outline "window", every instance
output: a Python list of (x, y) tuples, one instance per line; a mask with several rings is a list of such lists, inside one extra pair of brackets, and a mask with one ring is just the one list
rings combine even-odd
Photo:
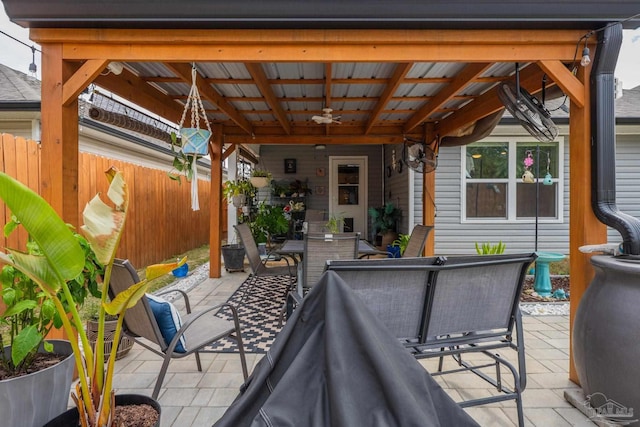
[(463, 169), (462, 190), (463, 220), (474, 221), (534, 221), (537, 209), (538, 218), (545, 221), (562, 219), (562, 163), (563, 152), (561, 143), (544, 143), (514, 140), (498, 140), (494, 139), (474, 143), (462, 148)]

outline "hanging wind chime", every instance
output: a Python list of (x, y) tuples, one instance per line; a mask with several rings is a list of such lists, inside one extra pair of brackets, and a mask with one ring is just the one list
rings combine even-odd
[[(208, 152), (208, 142), (212, 133), (210, 125), (196, 84), (197, 71), (194, 63), (192, 69), (192, 84), (179, 125), (182, 144), (182, 150), (185, 155), (192, 156), (191, 168), (192, 172), (191, 183), (191, 194), (192, 210), (195, 211), (199, 210), (198, 188), (197, 159), (202, 156), (205, 156)], [(187, 112), (190, 110), (191, 114), (191, 127), (183, 127)], [(200, 123), (201, 118), (206, 125), (207, 129), (200, 129)]]

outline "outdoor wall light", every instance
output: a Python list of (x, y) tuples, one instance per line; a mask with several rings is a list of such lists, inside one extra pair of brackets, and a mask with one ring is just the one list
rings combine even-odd
[(123, 69), (123, 65), (119, 62), (110, 62), (107, 66), (108, 70), (111, 72), (116, 75), (120, 75), (122, 73)]
[(326, 149), (326, 145), (324, 144), (317, 144), (313, 147), (317, 150), (324, 150)]
[(33, 63), (29, 64), (29, 72), (34, 73), (34, 75), (37, 71), (37, 66), (35, 62), (35, 53), (36, 49), (35, 46), (31, 46), (32, 54), (32, 62)]

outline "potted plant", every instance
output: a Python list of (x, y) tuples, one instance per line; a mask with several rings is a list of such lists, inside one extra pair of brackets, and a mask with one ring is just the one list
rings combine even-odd
[(325, 226), (327, 230), (331, 233), (340, 233), (342, 230), (344, 226), (344, 218), (340, 215), (331, 215)]
[(229, 180), (224, 183), (223, 190), (223, 195), (229, 203), (232, 203), (236, 207), (245, 206), (247, 197), (252, 197), (255, 193), (255, 188), (250, 181), (242, 179), (244, 180)]
[(268, 185), (272, 178), (272, 174), (268, 171), (260, 169), (252, 169), (250, 180), (252, 185), (257, 188), (262, 188)]
[(266, 241), (267, 246), (271, 246), (274, 236), (287, 233), (289, 227), (289, 223), (285, 216), (282, 208), (278, 206), (272, 206), (263, 202), (258, 205), (258, 208), (254, 218), (250, 226), (257, 244)]
[[(45, 337), (53, 327), (62, 327), (62, 321), (55, 308), (53, 300), (45, 295), (28, 275), (11, 265), (5, 265), (0, 274), (2, 285), (2, 296), (6, 309), (0, 316), (0, 325), (4, 325), (5, 334), (0, 331), (0, 341), (7, 344), (0, 355), (0, 405), (3, 423), (7, 425), (39, 426), (66, 409), (68, 401), (66, 394), (71, 386), (73, 369), (72, 349), (69, 343), (64, 341), (46, 341)], [(82, 247), (86, 261), (82, 272), (68, 284), (73, 304), (82, 305), (89, 292), (98, 296), (98, 279), (104, 271), (84, 237), (77, 233), (71, 233)], [(30, 238), (26, 245), (27, 254), (36, 255), (42, 253), (37, 242)], [(5, 227), (5, 235), (8, 235), (20, 225), (15, 216)], [(57, 392), (42, 386), (42, 384), (56, 384)], [(49, 405), (42, 405), (43, 400), (49, 400)]]
[(404, 253), (406, 249), (411, 235), (399, 233), (397, 239), (392, 242), (392, 244), (387, 246), (387, 252), (389, 253), (389, 257), (394, 258), (400, 258)]
[(370, 216), (372, 220), (372, 227), (377, 234), (381, 236), (380, 246), (384, 248), (398, 237), (397, 233), (396, 233), (398, 220), (400, 221), (402, 214), (401, 210), (396, 207), (392, 202), (387, 202), (384, 206), (376, 208), (372, 207), (368, 210)]
[(477, 242), (475, 243), (475, 247), (477, 254), (482, 255), (490, 255), (503, 254), (506, 246), (501, 240), (497, 244), (493, 245), (489, 242), (486, 242), (481, 245)]
[[(112, 348), (106, 368), (104, 362), (104, 323), (107, 314), (118, 316), (118, 322), (113, 341), (119, 341), (121, 334), (124, 311), (135, 304), (146, 292), (148, 281), (167, 273), (186, 261), (147, 267), (145, 279), (111, 301), (107, 301), (108, 288), (116, 250), (125, 224), (128, 205), (128, 188), (121, 173), (112, 168), (106, 172), (110, 185), (107, 196), (112, 204), (107, 204), (97, 195), (84, 208), (82, 231), (97, 259), (105, 268), (98, 319), (100, 323), (95, 348), (91, 347), (71, 293), (70, 283), (82, 272), (85, 265), (85, 252), (65, 223), (45, 200), (30, 189), (4, 173), (0, 173), (0, 197), (21, 225), (38, 245), (39, 253), (33, 254), (8, 249), (8, 253), (0, 253), (0, 261), (12, 266), (26, 275), (38, 285), (42, 294), (52, 301), (73, 350), (75, 365), (79, 379), (72, 396), (77, 406), (74, 410), (82, 426), (116, 426), (114, 405), (123, 405), (121, 395), (117, 401), (112, 385), (117, 347)], [(151, 399), (147, 398), (156, 411), (159, 421), (159, 405)]]
[[(99, 304), (92, 304), (86, 312), (88, 317), (86, 321), (86, 325), (87, 337), (92, 348), (94, 348), (96, 343), (100, 325), (99, 318)], [(115, 332), (117, 325), (117, 316), (106, 315), (104, 322), (104, 354), (109, 354), (113, 346)], [(126, 356), (132, 348), (135, 342), (129, 336), (122, 334), (117, 346), (116, 361)]]

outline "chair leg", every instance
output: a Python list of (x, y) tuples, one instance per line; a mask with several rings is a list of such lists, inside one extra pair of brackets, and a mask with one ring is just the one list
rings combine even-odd
[(202, 368), (201, 363), (200, 356), (198, 351), (194, 352), (196, 360), (197, 368), (199, 372), (202, 372)]
[(157, 400), (158, 395), (168, 368), (169, 363), (171, 359), (171, 354), (165, 354), (162, 366), (157, 378), (155, 386), (151, 397), (155, 400)]
[(242, 339), (241, 331), (239, 319), (236, 308), (233, 305), (227, 304), (231, 311), (234, 323), (235, 335), (240, 357), (244, 380), (246, 381), (248, 377), (248, 372), (245, 353), (244, 347)]

